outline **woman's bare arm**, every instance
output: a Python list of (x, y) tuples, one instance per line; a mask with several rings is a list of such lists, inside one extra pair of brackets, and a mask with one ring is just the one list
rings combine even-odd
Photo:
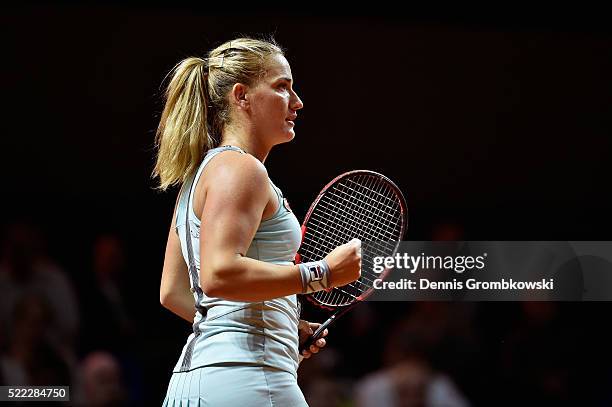
[(264, 166), (252, 156), (239, 154), (224, 154), (211, 163), (210, 172), (206, 175), (215, 179), (207, 186), (206, 198), (201, 216), (200, 250), (201, 256), (200, 284), (206, 294), (213, 297), (220, 297), (240, 301), (258, 301), (271, 299), (302, 292), (302, 285), (298, 265), (277, 265), (245, 257), (247, 251), (260, 224), (264, 210), (270, 197), (268, 176)]
[(173, 215), (167, 243), (160, 287), (160, 301), (163, 306), (182, 318), (189, 322), (193, 322), (195, 311), (195, 305), (194, 298), (190, 290), (190, 285), (187, 266), (183, 258), (180, 246), (180, 240), (176, 232), (175, 226), (176, 216), (176, 207)]

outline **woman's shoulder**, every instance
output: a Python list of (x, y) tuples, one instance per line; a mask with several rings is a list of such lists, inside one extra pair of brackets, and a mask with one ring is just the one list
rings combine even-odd
[(254, 187), (258, 187), (265, 185), (269, 182), (267, 170), (261, 161), (249, 154), (245, 154), (235, 151), (228, 150), (220, 153), (212, 159), (205, 170), (207, 177), (216, 184), (230, 186), (238, 184)]

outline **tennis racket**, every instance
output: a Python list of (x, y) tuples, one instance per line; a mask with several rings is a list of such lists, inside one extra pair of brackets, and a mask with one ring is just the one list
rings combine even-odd
[(317, 340), (328, 326), (370, 295), (373, 291), (374, 280), (386, 278), (388, 269), (379, 274), (373, 273), (373, 258), (379, 256), (393, 256), (405, 232), (407, 225), (407, 206), (402, 193), (392, 181), (383, 175), (372, 171), (356, 170), (339, 175), (323, 188), (309, 209), (302, 226), (302, 242), (296, 257), (296, 263), (321, 260), (336, 247), (358, 237), (362, 242), (362, 271), (359, 279), (347, 285), (305, 295), (307, 299), (318, 307), (334, 312), (313, 334), (300, 348), (300, 354)]

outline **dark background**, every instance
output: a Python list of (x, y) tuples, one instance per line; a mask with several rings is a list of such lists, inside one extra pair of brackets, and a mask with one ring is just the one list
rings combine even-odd
[[(400, 10), (384, 2), (358, 8), (321, 6), (309, 10), (281, 4), (233, 9), (181, 2), (102, 3), (38, 2), (12, 7), (3, 14), (3, 135), (0, 139), (0, 170), (3, 175), (2, 228), (8, 231), (13, 224), (33, 224), (45, 237), (47, 252), (69, 277), (82, 305), (91, 289), (92, 245), (102, 234), (117, 237), (125, 254), (125, 298), (137, 334), (121, 344), (106, 347), (120, 358), (132, 404), (157, 405), (163, 397), (168, 378), (191, 327), (160, 306), (158, 293), (165, 243), (176, 192), (158, 193), (150, 176), (154, 160), (153, 138), (162, 106), (160, 87), (166, 73), (184, 57), (200, 54), (238, 35), (272, 34), (288, 51), (296, 88), (305, 105), (296, 123), (296, 140), (275, 148), (266, 163), (272, 180), (283, 190), (300, 221), (320, 188), (337, 174), (350, 169), (369, 169), (385, 173), (403, 190), (409, 204), (408, 240), (464, 239), (469, 240), (610, 240), (612, 194), (610, 184), (612, 35), (602, 10), (519, 7), (434, 9), (410, 7)], [(555, 303), (540, 331), (522, 326), (527, 306), (517, 303), (435, 304), (445, 310), (469, 307), (472, 342), (462, 348), (449, 333), (428, 359), (433, 366), (451, 375), (467, 399), (476, 405), (545, 403), (598, 405), (610, 400), (608, 385), (612, 380), (606, 330), (611, 308), (608, 303)], [(355, 380), (384, 366), (382, 344), (400, 318), (428, 313), (422, 304), (369, 304), (377, 316), (360, 339), (350, 339), (352, 319), (339, 323), (330, 342), (341, 360), (327, 375)], [(558, 386), (540, 387), (524, 375), (551, 367), (561, 372)], [(515, 365), (503, 365), (505, 340), (523, 330), (527, 332), (510, 351)], [(75, 352), (77, 359), (106, 344), (77, 338)], [(87, 312), (82, 309), (80, 338), (88, 338)], [(354, 362), (359, 351), (364, 364)]]

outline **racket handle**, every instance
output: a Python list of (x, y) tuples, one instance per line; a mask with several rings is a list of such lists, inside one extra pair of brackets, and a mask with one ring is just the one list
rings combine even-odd
[(314, 344), (322, 335), (324, 331), (335, 319), (336, 315), (334, 314), (318, 327), (315, 331), (304, 343), (304, 344), (299, 347), (299, 354), (301, 355), (304, 350), (309, 350), (310, 346)]

